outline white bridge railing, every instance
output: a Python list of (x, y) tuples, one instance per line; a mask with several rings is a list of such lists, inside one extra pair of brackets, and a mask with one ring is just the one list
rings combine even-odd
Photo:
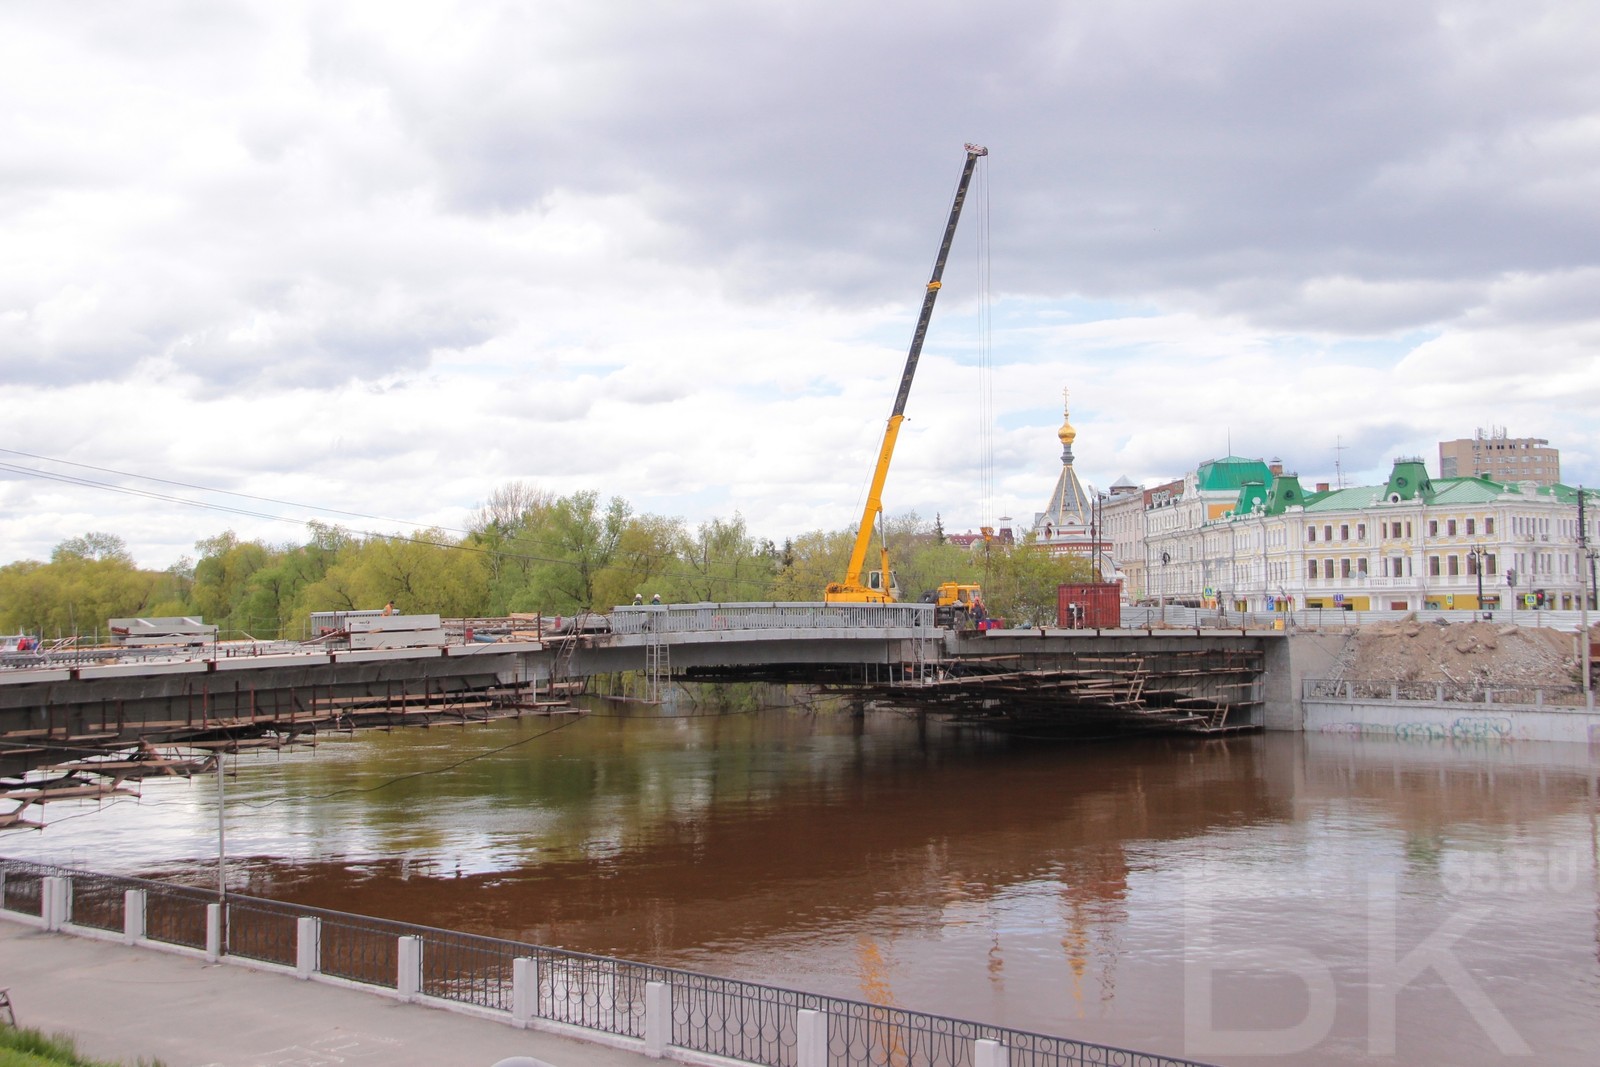
[(934, 607), (926, 604), (834, 604), (797, 602), (793, 603), (712, 603), (632, 606), (618, 606), (609, 613), (611, 631), (618, 634), (681, 633), (727, 630), (810, 630), (823, 629), (874, 630), (900, 629), (912, 631), (915, 636), (931, 636), (934, 631)]

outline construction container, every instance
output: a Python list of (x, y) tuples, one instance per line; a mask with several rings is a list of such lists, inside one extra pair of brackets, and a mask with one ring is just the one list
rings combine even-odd
[(1116, 583), (1087, 583), (1083, 584), (1065, 584), (1058, 586), (1058, 626), (1069, 629), (1115, 629), (1119, 627), (1121, 614), (1120, 585)]

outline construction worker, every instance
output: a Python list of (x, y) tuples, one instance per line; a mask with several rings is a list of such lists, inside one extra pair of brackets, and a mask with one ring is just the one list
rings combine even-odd
[(633, 605), (638, 606), (643, 604), (642, 593), (636, 593), (633, 599)]
[(662, 603), (662, 599), (659, 593), (652, 595), (651, 602), (652, 605), (659, 605)]

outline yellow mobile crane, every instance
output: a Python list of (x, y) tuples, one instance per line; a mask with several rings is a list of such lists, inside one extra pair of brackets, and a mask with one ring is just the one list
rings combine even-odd
[(989, 151), (982, 146), (967, 143), (965, 161), (930, 281), (927, 285), (924, 299), (893, 408), (888, 421), (846, 574), (841, 582), (831, 583), (825, 588), (824, 601), (832, 603), (891, 603), (898, 599), (898, 592), (889, 563), (886, 543), (880, 541), (880, 569), (870, 573), (866, 582), (862, 582), (862, 573), (874, 528), (882, 513), (881, 497), (909, 392), (937, 295), (941, 286), (941, 278), (976, 162)]

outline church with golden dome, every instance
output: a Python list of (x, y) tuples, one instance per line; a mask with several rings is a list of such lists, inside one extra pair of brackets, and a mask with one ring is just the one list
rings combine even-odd
[(1092, 557), (1100, 555), (1102, 577), (1110, 580), (1116, 569), (1110, 555), (1110, 540), (1103, 531), (1101, 517), (1096, 513), (1094, 498), (1082, 485), (1074, 468), (1074, 444), (1078, 433), (1071, 424), (1068, 391), (1063, 389), (1063, 421), (1056, 435), (1061, 444), (1061, 469), (1045, 509), (1035, 514), (1032, 530), (1036, 543), (1053, 554), (1076, 554)]

